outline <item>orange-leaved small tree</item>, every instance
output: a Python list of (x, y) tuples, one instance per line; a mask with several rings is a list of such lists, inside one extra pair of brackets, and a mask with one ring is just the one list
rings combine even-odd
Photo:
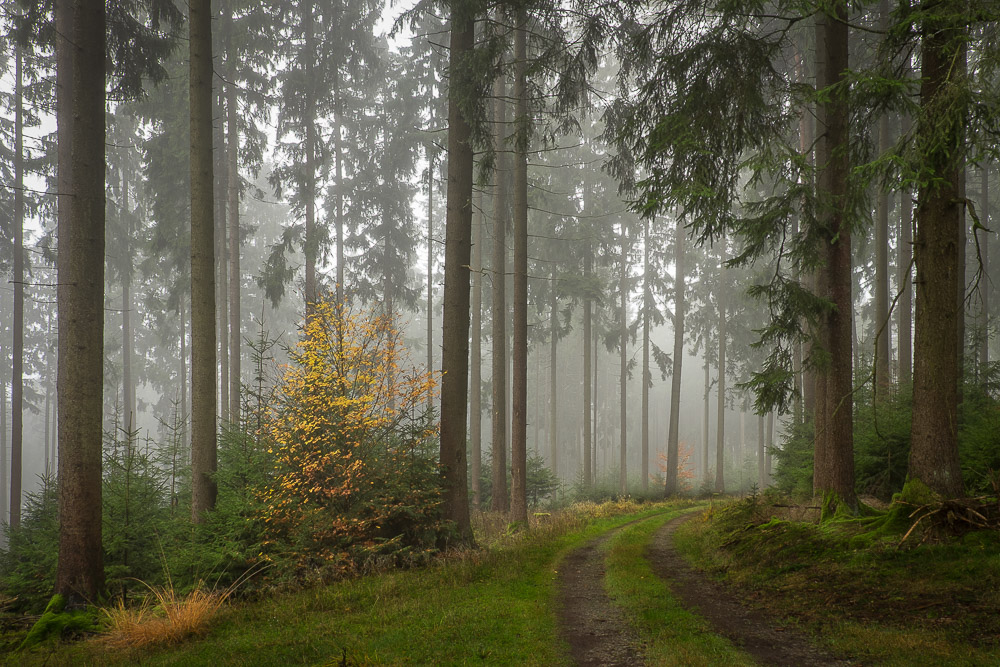
[(435, 388), (433, 375), (406, 364), (401, 337), (392, 316), (375, 310), (361, 312), (343, 304), (323, 300), (310, 313), (297, 346), (289, 350), (290, 359), (266, 428), (275, 470), (271, 483), (264, 491), (266, 542), (274, 558), (287, 558), (311, 576), (332, 576), (379, 557), (410, 558), (429, 555), (443, 526), (439, 516), (440, 492), (436, 463), (433, 456), (437, 426), (425, 409), (424, 397)]
[[(681, 440), (678, 445), (677, 489), (681, 492), (687, 492), (691, 491), (694, 474), (693, 466), (690, 461), (693, 452), (691, 447)], [(659, 452), (658, 457), (658, 466), (661, 473), (665, 474), (667, 470), (667, 459), (665, 454)]]

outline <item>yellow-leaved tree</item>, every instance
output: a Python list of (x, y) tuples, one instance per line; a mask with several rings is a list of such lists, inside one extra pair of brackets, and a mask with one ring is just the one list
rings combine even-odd
[(378, 559), (396, 562), (428, 557), (445, 527), (440, 517), (440, 489), (436, 458), (437, 422), (426, 411), (425, 397), (436, 388), (433, 375), (408, 363), (394, 318), (377, 310), (357, 311), (344, 304), (324, 300), (311, 312), (296, 346), (289, 350), (290, 362), (281, 381), (276, 402), (268, 420), (267, 437), (274, 460), (274, 476), (263, 492), (265, 543), (272, 558), (292, 561), (308, 577), (332, 577)]

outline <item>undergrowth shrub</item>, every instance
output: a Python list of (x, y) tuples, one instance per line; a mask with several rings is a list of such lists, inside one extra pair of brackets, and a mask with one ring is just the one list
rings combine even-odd
[(260, 492), (265, 539), (263, 556), (281, 568), (290, 566), (301, 579), (324, 579), (352, 571), (372, 561), (397, 564), (423, 560), (434, 552), (437, 541), (450, 529), (441, 518), (439, 476), (435, 460), (436, 425), (424, 411), (425, 399), (435, 388), (434, 377), (406, 363), (401, 338), (392, 316), (373, 311), (355, 312), (343, 304), (320, 302), (309, 316), (297, 345), (288, 351), (290, 360), (262, 433), (273, 462), (273, 473)]

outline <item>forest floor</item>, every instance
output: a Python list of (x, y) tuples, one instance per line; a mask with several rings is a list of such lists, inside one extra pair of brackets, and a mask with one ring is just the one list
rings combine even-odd
[(777, 521), (755, 505), (756, 520), (746, 521), (746, 503), (679, 502), (642, 505), (628, 502), (578, 507), (569, 512), (536, 515), (530, 531), (512, 531), (502, 516), (479, 515), (480, 549), (450, 554), (431, 567), (378, 573), (313, 589), (233, 603), (211, 624), (179, 643), (113, 650), (101, 639), (51, 643), (24, 653), (0, 654), (4, 664), (88, 665), (127, 664), (218, 665), (373, 665), (377, 664), (672, 665), (975, 665), (1000, 664), (1000, 551), (997, 537), (968, 537), (957, 543), (898, 549), (898, 535), (889, 543), (805, 521)]

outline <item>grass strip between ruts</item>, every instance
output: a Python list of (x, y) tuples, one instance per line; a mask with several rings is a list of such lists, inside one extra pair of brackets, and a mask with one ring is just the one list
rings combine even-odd
[(611, 599), (624, 610), (626, 616), (638, 632), (643, 646), (643, 654), (647, 664), (671, 666), (726, 666), (755, 665), (754, 661), (745, 653), (734, 646), (726, 639), (714, 633), (706, 620), (684, 608), (668, 589), (666, 585), (652, 570), (646, 556), (646, 548), (653, 536), (665, 523), (690, 510), (678, 510), (653, 517), (624, 528), (605, 545), (607, 552), (605, 585)]

